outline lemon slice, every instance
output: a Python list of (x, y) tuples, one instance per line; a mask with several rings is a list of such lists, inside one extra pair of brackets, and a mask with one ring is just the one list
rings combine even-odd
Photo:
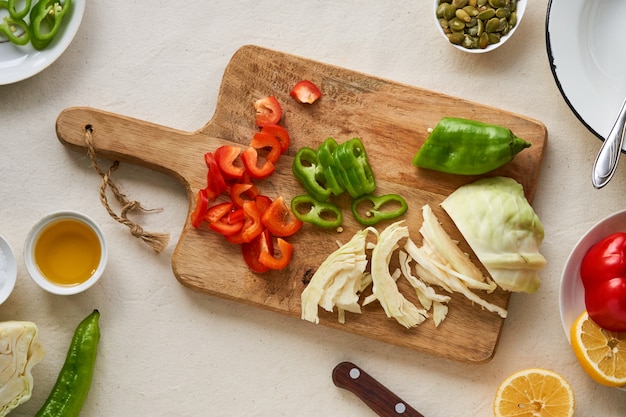
[(585, 310), (579, 317), (572, 326), (570, 333), (571, 344), (577, 359), (588, 374), (597, 382), (606, 386), (619, 387), (626, 385), (626, 333), (619, 333), (607, 331), (601, 328), (593, 322)]
[(573, 391), (569, 383), (560, 375), (552, 371), (543, 369), (525, 369), (515, 373), (502, 382), (497, 392), (494, 404), (494, 417), (573, 417), (575, 401)]

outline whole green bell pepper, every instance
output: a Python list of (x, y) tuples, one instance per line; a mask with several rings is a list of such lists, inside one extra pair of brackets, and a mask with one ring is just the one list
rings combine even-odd
[(504, 127), (471, 120), (449, 117), (445, 117), (439, 122), (428, 136), (425, 142), (414, 157), (412, 162), (415, 166), (451, 174), (474, 175), (484, 174), (502, 166), (511, 161), (517, 153), (530, 146), (530, 143), (514, 135), (510, 129)]
[(59, 31), (64, 18), (71, 6), (71, 0), (40, 0), (32, 9), (30, 13), (31, 43), (35, 49), (40, 50), (47, 47)]

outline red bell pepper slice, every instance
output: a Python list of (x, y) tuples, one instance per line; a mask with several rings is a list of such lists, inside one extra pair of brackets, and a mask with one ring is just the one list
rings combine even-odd
[(272, 135), (265, 133), (259, 132), (254, 135), (250, 143), (250, 147), (257, 149), (257, 153), (261, 150), (269, 150), (265, 155), (265, 159), (275, 164), (278, 160), (282, 152), (282, 148), (280, 143), (276, 137)]
[(272, 203), (272, 200), (268, 196), (259, 194), (255, 198), (256, 202), (260, 212), (263, 213), (269, 208)]
[(263, 214), (261, 220), (262, 224), (275, 236), (280, 237), (286, 237), (295, 234), (302, 227), (303, 222), (294, 215), (289, 205), (286, 204), (282, 196), (278, 196)]
[(226, 237), (228, 241), (234, 244), (240, 244), (251, 241), (263, 231), (263, 226), (261, 222), (261, 214), (255, 202), (251, 200), (243, 202), (243, 208), (245, 216), (243, 227), (238, 233)]
[(318, 100), (322, 96), (321, 92), (317, 86), (312, 82), (308, 80), (302, 80), (295, 84), (295, 85), (289, 94), (294, 98), (300, 103), (305, 104), (303, 103), (311, 104)]
[(243, 176), (244, 172), (243, 166), (237, 166), (235, 163), (241, 152), (241, 148), (233, 145), (224, 145), (216, 148), (214, 155), (219, 168), (225, 179), (239, 179)]
[(199, 228), (202, 222), (207, 211), (209, 202), (208, 195), (206, 189), (202, 189), (197, 192), (196, 197), (196, 202), (195, 207), (191, 215), (191, 220), (193, 228)]
[(290, 262), (292, 258), (293, 246), (288, 242), (279, 237), (278, 236), (277, 241), (278, 257), (276, 257), (274, 251), (270, 252), (269, 250), (265, 251), (266, 250), (261, 251), (259, 258), (259, 262), (264, 265), (271, 269), (276, 270), (280, 270), (285, 268)]
[(218, 164), (213, 152), (206, 152), (205, 155), (205, 161), (209, 170), (207, 176), (207, 192), (210, 198), (214, 199), (221, 194), (227, 189), (227, 185)]
[(257, 150), (253, 147), (248, 147), (241, 155), (242, 160), (246, 170), (252, 178), (257, 179), (262, 179), (267, 177), (273, 173), (275, 169), (274, 165), (270, 160), (266, 160), (262, 166), (258, 167), (258, 154)]
[(238, 207), (243, 207), (244, 200), (243, 195), (254, 186), (251, 183), (245, 184), (236, 183), (231, 186), (230, 194), (230, 198), (234, 205)]
[(235, 235), (241, 231), (245, 224), (245, 220), (243, 219), (237, 222), (231, 222), (228, 220), (228, 216), (227, 216), (218, 220), (208, 224), (209, 228), (227, 237)]
[(209, 223), (213, 223), (218, 221), (224, 217), (229, 214), (229, 213), (233, 208), (235, 204), (230, 201), (226, 202), (220, 203), (214, 205), (210, 207), (206, 210), (206, 214), (204, 216), (204, 220)]
[(261, 128), (261, 133), (273, 135), (279, 142), (281, 147), (281, 153), (285, 153), (289, 148), (291, 139), (289, 134), (286, 129), (279, 125), (266, 125)]
[(272, 124), (278, 124), (282, 116), (282, 109), (277, 99), (273, 96), (269, 96), (258, 100), (254, 102), (254, 107), (256, 111), (256, 122), (259, 127)]
[(273, 242), (271, 233), (266, 229), (250, 242), (245, 242), (241, 244), (242, 254), (245, 262), (252, 271), (259, 273), (267, 272), (270, 268), (260, 262), (259, 259), (261, 252), (273, 253)]

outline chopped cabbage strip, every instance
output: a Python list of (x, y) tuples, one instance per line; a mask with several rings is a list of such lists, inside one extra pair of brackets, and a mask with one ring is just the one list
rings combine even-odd
[(398, 246), (398, 241), (409, 236), (408, 227), (401, 225), (402, 221), (392, 224), (383, 230), (378, 237), (378, 241), (372, 252), (371, 260), (372, 290), (373, 294), (382, 306), (387, 316), (394, 319), (406, 328), (411, 328), (421, 323), (426, 320), (427, 314), (426, 310), (420, 310), (400, 293), (395, 280), (389, 272), (389, 264), (391, 259), (391, 255)]
[(356, 291), (360, 290), (362, 276), (367, 265), (367, 258), (365, 252), (366, 237), (368, 228), (355, 233), (349, 242), (340, 247), (334, 252), (322, 263), (301, 295), (301, 319), (315, 323), (319, 323), (318, 306), (322, 306), (326, 311), (333, 311), (333, 306), (338, 304), (340, 320), (344, 314), (343, 310), (360, 312)]
[(408, 240), (405, 249), (418, 265), (424, 268), (428, 273), (424, 275), (420, 275), (420, 269), (416, 267), (416, 271), (421, 278), (430, 280), (432, 284), (437, 284), (453, 292), (460, 293), (470, 300), (480, 305), (490, 311), (498, 314), (501, 318), (506, 318), (507, 314), (506, 310), (483, 299), (474, 293), (457, 278), (449, 274), (444, 270), (440, 269), (430, 262), (428, 256), (424, 254), (423, 247), (419, 248), (413, 241)]
[(33, 386), (32, 368), (43, 359), (45, 352), (38, 340), (38, 329), (33, 322), (7, 321), (0, 323), (0, 417), (4, 417), (18, 406), (31, 398)]
[[(423, 221), (420, 231), (424, 240), (423, 246), (431, 246), (434, 254), (437, 254), (436, 258), (441, 259), (446, 266), (438, 265), (440, 269), (448, 269), (450, 273), (465, 281), (469, 288), (485, 290), (489, 292), (495, 290), (496, 284), (485, 277), (480, 270), (448, 235), (438, 221), (429, 205), (422, 206)], [(434, 256), (432, 261), (437, 262)]]

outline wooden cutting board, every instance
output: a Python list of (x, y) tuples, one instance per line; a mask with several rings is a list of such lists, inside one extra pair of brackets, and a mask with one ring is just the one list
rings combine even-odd
[[(339, 143), (357, 136), (363, 141), (377, 180), (379, 194), (398, 193), (407, 199), (410, 208), (405, 217), (413, 240), (420, 245), (421, 207), (429, 203), (446, 230), (477, 261), (470, 249), (439, 203), (457, 187), (479, 178), (448, 175), (419, 169), (411, 165), (412, 158), (427, 136), (427, 130), (445, 116), (457, 116), (503, 125), (533, 144), (505, 167), (488, 174), (510, 176), (522, 184), (529, 202), (534, 198), (547, 138), (547, 130), (542, 123), (507, 111), (256, 46), (243, 46), (236, 52), (225, 70), (214, 115), (206, 125), (193, 132), (182, 131), (91, 108), (77, 107), (62, 110), (56, 122), (57, 135), (62, 143), (80, 152), (85, 152), (85, 127), (92, 128), (97, 155), (155, 169), (177, 178), (186, 189), (192, 211), (197, 190), (206, 186), (207, 169), (203, 155), (223, 144), (238, 143), (245, 148), (256, 131), (253, 102), (270, 94), (276, 96), (285, 110), (281, 124), (291, 133), (292, 147), (279, 161), (275, 174), (258, 184), (262, 192), (272, 198), (280, 194), (289, 200), (304, 191), (291, 174), (292, 157), (301, 146), (316, 147), (328, 137), (334, 137)], [(207, 229), (195, 230), (186, 219), (172, 259), (173, 273), (180, 283), (195, 290), (300, 318), (300, 294), (320, 263), (337, 248), (337, 241), (346, 243), (359, 228), (343, 200), (344, 232), (323, 231), (306, 224), (298, 234), (288, 239), (294, 244), (294, 257), (288, 269), (264, 274), (251, 273), (242, 260), (240, 249)], [(337, 323), (336, 315), (322, 311), (320, 324), (410, 349), (465, 362), (478, 363), (490, 360), (494, 354), (504, 321), (495, 314), (481, 309), (461, 296), (453, 295), (447, 319), (436, 329), (431, 318), (418, 327), (408, 330), (386, 316), (377, 302), (367, 305), (361, 315), (347, 313), (346, 324)], [(289, 94), (291, 87), (300, 79), (310, 79), (320, 87), (324, 97), (313, 105), (298, 104)], [(490, 294), (479, 294), (490, 301), (506, 308), (510, 294), (498, 290)], [(415, 302), (412, 289), (402, 280), (399, 285), (406, 297)], [(293, 325), (307, 326), (315, 333), (317, 325), (302, 321)], [(183, 112), (198, 109), (172, 109)]]

